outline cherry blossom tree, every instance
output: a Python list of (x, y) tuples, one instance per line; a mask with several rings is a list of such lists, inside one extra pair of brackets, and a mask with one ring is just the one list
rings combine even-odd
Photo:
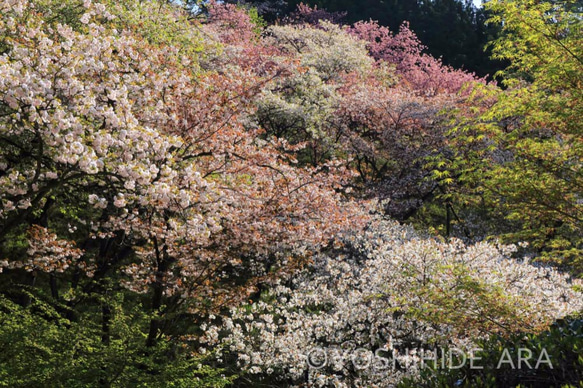
[(443, 65), (442, 61), (422, 52), (425, 48), (414, 33), (409, 27), (408, 23), (403, 23), (397, 34), (391, 32), (387, 27), (381, 26), (376, 21), (358, 22), (348, 29), (351, 33), (368, 42), (367, 46), (374, 59), (383, 60), (396, 66), (397, 71), (410, 86), (419, 93), (427, 95), (432, 95), (443, 92), (450, 93), (456, 93), (461, 91), (463, 87), (476, 81), (483, 82), (485, 80), (479, 80), (472, 74)]
[(311, 267), (289, 281), (283, 280), (255, 303), (233, 310), (229, 316), (215, 319), (214, 325), (205, 325), (206, 333), (201, 340), (203, 348), (211, 348), (218, 343), (224, 344), (223, 351), (217, 356), (244, 368), (258, 381), (297, 386), (308, 384), (319, 387), (338, 386), (344, 387), (393, 386), (406, 376), (415, 376), (435, 353), (452, 347), (468, 353), (479, 339), (495, 333), (505, 336), (517, 332), (538, 332), (555, 319), (583, 308), (579, 293), (574, 291), (569, 277), (550, 268), (532, 266), (527, 260), (518, 261), (510, 256), (517, 247), (483, 243), (467, 246), (457, 239), (447, 243), (420, 236), (410, 228), (382, 220), (375, 220), (363, 235), (347, 236), (342, 248), (316, 257)]
[[(261, 138), (261, 129), (245, 131), (239, 118), (261, 81), (256, 75), (235, 67), (228, 75), (199, 72), (192, 52), (132, 33), (131, 28), (118, 31), (117, 18), (131, 20), (143, 5), (107, 8), (103, 4), (86, 2), (75, 23), (47, 22), (46, 10), (32, 2), (3, 3), (3, 45), (7, 47), (1, 58), (2, 136), (1, 236), (8, 268), (22, 267), (35, 275), (38, 270), (64, 270), (64, 260), (74, 274), (73, 285), (78, 288), (80, 272), (85, 274), (88, 289), (104, 291), (101, 285), (106, 279), (115, 279), (132, 291), (149, 295), (148, 302), (153, 315), (146, 344), (154, 346), (170, 313), (211, 311), (242, 299), (254, 290), (254, 285), (299, 264), (308, 256), (309, 248), (324, 243), (350, 221), (349, 208), (333, 190), (334, 183), (314, 169), (294, 167), (278, 150), (286, 147), (284, 140)], [(32, 230), (27, 256), (18, 255), (19, 249), (5, 243), (19, 237), (23, 228)], [(43, 265), (28, 265), (39, 261), (38, 238), (51, 252), (42, 255)], [(104, 306), (104, 323), (109, 314)]]

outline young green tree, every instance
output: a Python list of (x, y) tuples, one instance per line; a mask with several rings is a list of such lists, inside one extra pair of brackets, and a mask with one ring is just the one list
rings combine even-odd
[(454, 174), (444, 176), (450, 181), (454, 175), (478, 199), (481, 207), (489, 210), (487, 216), (505, 218), (510, 228), (501, 233), (511, 241), (528, 240), (536, 251), (558, 263), (570, 265), (575, 272), (582, 272), (581, 254), (583, 250), (583, 128), (580, 121), (583, 116), (583, 43), (581, 11), (577, 1), (545, 2), (529, 0), (492, 0), (485, 5), (494, 13), (493, 22), (503, 24), (504, 35), (492, 44), (495, 57), (510, 61), (511, 65), (502, 73), (507, 90), (485, 89), (475, 101), (468, 118), (456, 131), (452, 142)]

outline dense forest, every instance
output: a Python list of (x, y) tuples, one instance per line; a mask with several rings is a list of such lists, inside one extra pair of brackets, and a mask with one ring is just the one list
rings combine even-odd
[(0, 0), (0, 387), (579, 387), (583, 379), (583, 44), (583, 5), (577, 0), (488, 0), (482, 9), (459, 0), (282, 2), (278, 1), (220, 2), (101, 0)]

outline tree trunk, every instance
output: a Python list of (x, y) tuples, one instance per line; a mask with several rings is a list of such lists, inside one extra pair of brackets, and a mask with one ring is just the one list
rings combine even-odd
[[(153, 292), (151, 311), (154, 315), (159, 315), (162, 304), (164, 276), (168, 268), (169, 261), (166, 252), (166, 248), (163, 248), (164, 252), (160, 252), (159, 246), (157, 240), (154, 238), (154, 245), (156, 253), (157, 268), (156, 279), (152, 286)], [(157, 338), (161, 325), (161, 318), (157, 317), (153, 317), (150, 322), (149, 332), (146, 343), (147, 348), (156, 345)]]

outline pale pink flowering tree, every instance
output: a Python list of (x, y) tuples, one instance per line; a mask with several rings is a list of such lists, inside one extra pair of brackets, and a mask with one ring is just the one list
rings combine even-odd
[(381, 26), (374, 21), (359, 22), (348, 28), (349, 32), (366, 41), (368, 49), (374, 58), (395, 65), (396, 70), (411, 87), (419, 93), (425, 95), (434, 95), (440, 93), (458, 93), (466, 86), (474, 82), (486, 82), (482, 79), (478, 79), (472, 74), (443, 65), (442, 61), (422, 52), (425, 48), (406, 22), (401, 27), (398, 33), (391, 32), (387, 27)]
[(210, 25), (218, 34), (222, 42), (235, 45), (245, 45), (258, 38), (256, 31), (257, 27), (252, 21), (250, 15), (244, 9), (233, 4), (218, 3), (214, 0), (208, 3), (208, 21)]
[[(35, 3), (23, 0), (2, 3), (3, 17), (1, 27), (5, 52), (0, 56), (1, 152), (0, 241), (17, 237), (23, 226), (34, 225), (71, 252), (44, 256), (48, 268), (65, 268), (57, 262), (66, 256), (72, 272), (86, 271), (85, 282), (99, 284), (105, 278), (117, 279), (131, 291), (148, 294), (148, 304), (155, 317), (151, 322), (146, 343), (153, 345), (164, 327), (165, 317), (172, 313), (212, 311), (245, 298), (258, 284), (298, 266), (310, 255), (306, 247), (316, 248), (350, 223), (361, 219), (354, 205), (346, 203), (333, 191), (334, 176), (321, 174), (318, 168), (297, 168), (279, 151), (287, 146), (284, 140), (261, 137), (262, 130), (245, 130), (240, 119), (263, 79), (241, 67), (234, 67), (228, 75), (199, 72), (195, 54), (130, 30), (118, 30), (117, 17), (131, 19), (149, 5), (126, 5), (112, 13), (103, 4), (86, 2), (77, 24), (46, 23)], [(19, 260), (17, 253), (8, 251), (7, 266), (27, 268), (26, 264), (10, 264)], [(74, 250), (67, 240), (75, 241), (82, 251)]]

